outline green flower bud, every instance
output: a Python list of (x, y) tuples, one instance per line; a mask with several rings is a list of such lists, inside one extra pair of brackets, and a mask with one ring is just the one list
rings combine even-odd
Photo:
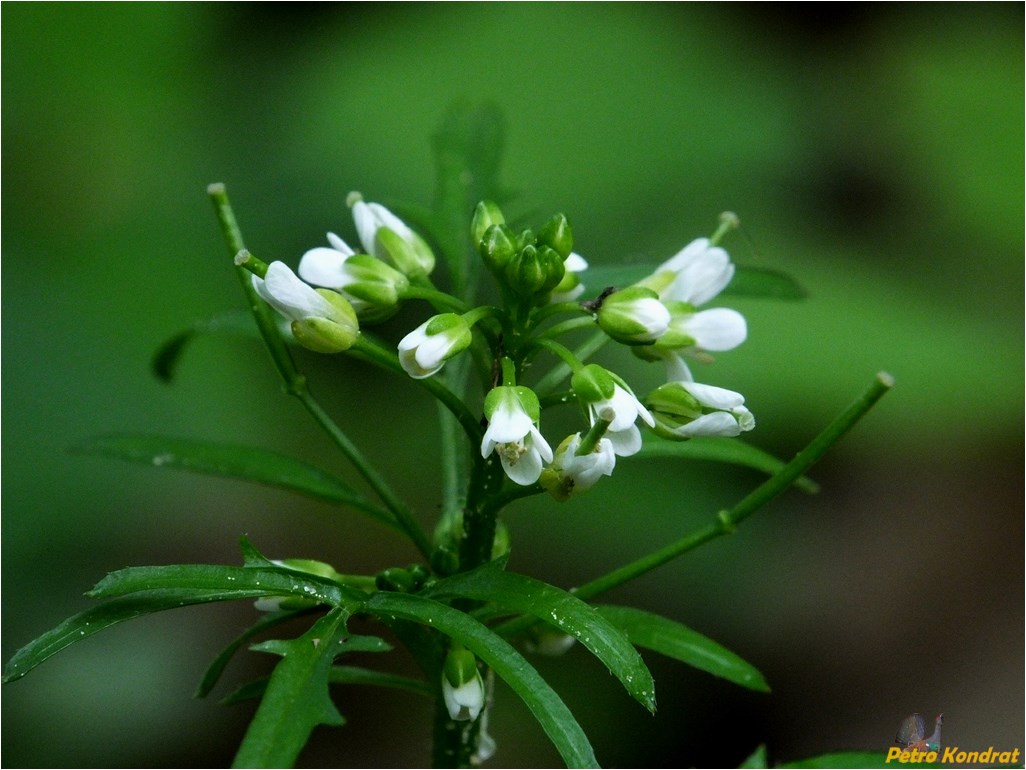
[(420, 236), (411, 232), (404, 237), (398, 233), (386, 227), (380, 227), (377, 232), (375, 238), (378, 252), (384, 255), (398, 270), (410, 277), (427, 275), (431, 273), (435, 264), (435, 257), (430, 248)]
[(504, 224), (495, 224), (488, 227), (478, 245), (479, 253), (490, 270), (495, 274), (499, 275), (519, 249), (517, 238), (513, 232)]
[(476, 205), (471, 226), (471, 234), (472, 242), (476, 247), (482, 240), (487, 230), (494, 225), (503, 225), (506, 221), (499, 207), (493, 201), (481, 201)]
[(313, 351), (323, 353), (338, 353), (349, 349), (356, 341), (359, 335), (359, 325), (356, 314), (349, 302), (338, 293), (325, 289), (316, 289), (315, 291), (327, 301), (334, 311), (330, 316), (324, 317), (315, 316), (294, 320), (291, 325), (292, 333), (299, 344)]
[(615, 340), (628, 344), (647, 344), (659, 338), (668, 328), (670, 321), (670, 313), (659, 300), (655, 291), (642, 286), (633, 286), (616, 292), (605, 298), (598, 311), (597, 318), (600, 327)]
[(433, 317), (408, 334), (399, 342), (398, 349), (400, 362), (406, 372), (413, 378), (422, 379), (429, 377), (439, 371), (446, 361), (466, 349), (473, 342), (470, 326), (464, 317), (454, 313), (443, 313)]
[(573, 240), (572, 229), (565, 215), (560, 213), (555, 215), (543, 226), (538, 235), (538, 243), (546, 245), (554, 249), (564, 261), (573, 250)]
[(484, 705), (484, 684), (477, 666), (477, 661), (473, 653), (461, 647), (455, 647), (449, 651), (443, 667), (442, 686), (443, 696), (451, 718), (457, 721), (474, 721), (480, 714)]
[(563, 260), (555, 250), (548, 246), (537, 246), (527, 245), (507, 264), (504, 272), (509, 286), (516, 294), (530, 300), (535, 304), (544, 304), (551, 292), (563, 278), (565, 271)]
[(655, 420), (654, 432), (666, 439), (680, 440), (698, 436), (725, 436), (732, 437), (754, 428), (755, 419), (745, 405), (741, 394), (722, 388), (691, 382), (675, 381), (664, 384), (648, 395), (645, 401)]

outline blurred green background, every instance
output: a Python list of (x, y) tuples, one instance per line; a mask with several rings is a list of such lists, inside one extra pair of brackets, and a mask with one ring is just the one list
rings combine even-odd
[[(74, 443), (104, 432), (135, 431), (239, 442), (290, 452), (354, 478), (278, 385), (266, 354), (251, 339), (205, 338), (193, 344), (170, 388), (150, 376), (149, 359), (159, 343), (193, 321), (240, 305), (239, 289), (204, 191), (208, 182), (225, 181), (251, 250), (294, 263), (329, 230), (354, 236), (343, 198), (354, 188), (375, 199), (430, 203), (434, 182), (428, 138), (454, 99), (492, 100), (507, 114), (504, 178), (521, 211), (565, 211), (574, 223), (577, 250), (595, 264), (661, 260), (714, 227), (720, 210), (737, 210), (746, 230), (725, 243), (738, 263), (783, 269), (799, 277), (811, 294), (806, 302), (732, 301), (749, 318), (749, 341), (697, 376), (744, 393), (759, 423), (751, 442), (787, 458), (885, 368), (898, 386), (816, 469), (821, 495), (788, 494), (728, 537), (610, 596), (670, 615), (727, 645), (762, 669), (775, 692), (753, 694), (650, 655), (661, 710), (650, 718), (582, 651), (539, 665), (578, 715), (604, 765), (649, 767), (736, 764), (762, 741), (778, 761), (844, 748), (885, 748), (907, 713), (945, 713), (945, 744), (970, 749), (1024, 747), (1022, 419), (1023, 149), (1023, 6), (1002, 5), (435, 5), (7, 4), (3, 4), (3, 657), (87, 603), (81, 594), (108, 571), (128, 565), (207, 561), (236, 564), (241, 533), (271, 555), (322, 558), (351, 573), (409, 561), (413, 555), (374, 524), (277, 491), (68, 454)], [(242, 605), (189, 608), (119, 626), (63, 653), (3, 691), (3, 759), (6, 766), (212, 766), (229, 764), (252, 709), (190, 698), (207, 663), (254, 615)], [(759, 479), (713, 466), (624, 461), (598, 489), (560, 508), (538, 497), (510, 509), (514, 569), (569, 587), (679, 536), (742, 497)], [(304, 354), (315, 391), (431, 523), (439, 496), (433, 409), (421, 390)], [(412, 696), (353, 688), (337, 692), (346, 728), (319, 731), (301, 761), (308, 766), (416, 766), (428, 762), (429, 710)], [(559, 758), (510, 691), (501, 691), (493, 722), (498, 766), (552, 766)], [(660, 373), (614, 351), (605, 357), (646, 389)], [(230, 682), (261, 671), (270, 660), (252, 653), (232, 663)], [(424, 317), (414, 306), (389, 326), (396, 338)]]

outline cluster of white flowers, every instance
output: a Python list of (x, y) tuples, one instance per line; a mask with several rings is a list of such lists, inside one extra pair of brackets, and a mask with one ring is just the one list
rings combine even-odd
[[(699, 436), (735, 436), (754, 427), (754, 419), (739, 393), (695, 381), (686, 359), (707, 360), (709, 353), (731, 350), (747, 339), (747, 325), (741, 313), (727, 308), (701, 309), (729, 284), (736, 270), (725, 250), (704, 237), (693, 241), (639, 282), (575, 307), (576, 312), (592, 312), (599, 327), (612, 339), (631, 346), (641, 359), (664, 362), (667, 382), (640, 400), (621, 377), (595, 364), (574, 361), (571, 390), (587, 417), (591, 429), (567, 436), (554, 451), (541, 432), (539, 396), (508, 377), (486, 395), (483, 411), (488, 423), (479, 449), (483, 458), (497, 457), (509, 479), (523, 487), (539, 483), (559, 500), (589, 488), (614, 469), (616, 458), (633, 455), (642, 448), (641, 423), (663, 438), (679, 440)], [(253, 280), (258, 294), (290, 321), (297, 342), (320, 352), (338, 352), (354, 345), (361, 324), (380, 322), (394, 315), (412, 284), (427, 286), (436, 259), (426, 242), (388, 209), (353, 192), (348, 200), (364, 253), (359, 253), (333, 232), (327, 235), (329, 246), (310, 249), (301, 257), (297, 276), (283, 263), (275, 262)], [(471, 227), (483, 259), (504, 288), (504, 295), (522, 310), (575, 301), (583, 292), (587, 260), (572, 250), (572, 234), (566, 218), (557, 214), (537, 233), (513, 234), (495, 204), (481, 203)], [(436, 375), (448, 361), (472, 345), (474, 325), (488, 313), (470, 312), (435, 314), (398, 342), (398, 362), (412, 378), (423, 379)]]

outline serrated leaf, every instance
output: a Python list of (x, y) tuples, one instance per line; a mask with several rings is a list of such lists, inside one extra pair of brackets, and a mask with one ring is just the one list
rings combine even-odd
[(255, 482), (304, 494), (314, 498), (350, 506), (394, 527), (394, 519), (386, 512), (374, 506), (362, 495), (345, 483), (317, 467), (296, 459), (264, 449), (182, 438), (125, 434), (94, 437), (71, 448), (72, 452), (110, 457), (160, 468), (188, 471)]
[(748, 769), (751, 770), (764, 770), (769, 767), (768, 763), (767, 750), (765, 744), (760, 744), (753, 753), (746, 758), (738, 767), (742, 770)]
[(254, 322), (252, 314), (246, 311), (229, 311), (205, 320), (195, 322), (187, 329), (173, 336), (160, 346), (154, 356), (152, 366), (155, 375), (163, 381), (168, 383), (172, 381), (176, 367), (187, 345), (199, 336), (207, 334), (228, 334), (252, 337), (259, 340), (259, 332)]
[[(737, 438), (715, 437), (697, 437), (682, 441), (667, 440), (646, 432), (643, 436), (643, 444), (641, 450), (633, 457), (643, 459), (665, 458), (712, 461), (738, 465), (762, 471), (771, 477), (787, 464), (770, 454)], [(818, 493), (819, 485), (808, 477), (802, 476), (793, 483), (796, 487), (810, 494)]]
[[(805, 289), (794, 279), (783, 272), (767, 268), (749, 266), (735, 265), (735, 274), (728, 286), (721, 292), (720, 296), (735, 296), (787, 300), (802, 300), (808, 295)], [(587, 287), (588, 296), (596, 295), (606, 287), (624, 288), (641, 280), (655, 271), (660, 263), (601, 265), (591, 267), (581, 275), (581, 279)]]
[(275, 651), (283, 656), (270, 677), (263, 699), (244, 737), (233, 763), (233, 767), (292, 767), (316, 725), (340, 726), (345, 722), (328, 693), (328, 673), (336, 656), (344, 651), (345, 624), (350, 614), (344, 609), (336, 608), (317, 621), (305, 634), (296, 639), (275, 642)]
[[(883, 768), (894, 767), (894, 763), (886, 762), (887, 749), (877, 751), (856, 751), (836, 752), (796, 761), (777, 764), (778, 768)], [(915, 767), (939, 767), (943, 765), (926, 763), (917, 763)]]
[(624, 632), (633, 644), (662, 654), (752, 690), (769, 692), (769, 687), (762, 675), (755, 667), (721, 645), (678, 622), (636, 608), (606, 605), (596, 606), (599, 613)]
[(509, 611), (531, 615), (574, 637), (604, 663), (635, 699), (651, 712), (655, 711), (654, 683), (646, 665), (623, 632), (608, 621), (591, 606), (566, 591), (529, 577), (503, 570), (504, 561), (494, 561), (472, 571), (451, 576), (433, 585), (422, 594), (429, 597), (460, 597), (492, 602)]
[(432, 627), (461, 643), (487, 665), (517, 693), (541, 725), (568, 767), (598, 767), (591, 745), (571, 712), (532, 665), (506, 641), (466, 613), (419, 595), (380, 592), (373, 595), (363, 609), (378, 616), (387, 623), (400, 618)]

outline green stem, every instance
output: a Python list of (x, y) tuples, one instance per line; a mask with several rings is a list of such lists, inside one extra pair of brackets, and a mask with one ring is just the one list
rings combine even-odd
[(432, 551), (432, 545), (426, 534), (414, 517), (412, 512), (391, 488), (375, 468), (330, 417), (305, 387), (292, 394), (297, 397), (319, 425), (326, 431), (336, 445), (364, 478), (396, 519), (402, 529), (410, 538), (425, 558), (429, 559)]
[[(562, 361), (546, 374), (533, 388), (538, 395), (544, 395), (558, 386), (572, 371), (571, 367)], [(603, 331), (599, 331), (572, 352), (574, 357), (582, 363), (609, 341), (609, 337)]]
[(570, 319), (554, 325), (539, 334), (537, 338), (546, 339), (554, 339), (564, 334), (575, 331), (580, 329), (593, 327), (595, 323), (594, 319), (590, 317), (582, 318), (582, 317)]
[(455, 297), (434, 288), (411, 285), (399, 295), (401, 300), (415, 299), (426, 300), (436, 310), (440, 312), (453, 312), (460, 314), (467, 312), (469, 308), (465, 303)]
[[(297, 397), (373, 489), (394, 517), (399, 526), (411, 539), (426, 558), (432, 553), (430, 541), (409, 510), (370, 463), (327, 414), (308, 390), (306, 379), (298, 370), (277, 327), (273, 310), (257, 295), (248, 270), (237, 266), (236, 270), (260, 332), (289, 394)], [(226, 240), (233, 257), (246, 250), (243, 239), (223, 184), (213, 184), (208, 187), (208, 193), (212, 199)]]
[[(849, 430), (860, 420), (893, 385), (893, 377), (882, 371), (861, 396), (847, 409), (837, 417), (811, 442), (777, 473), (754, 490), (731, 509), (720, 511), (712, 523), (656, 551), (584, 584), (572, 591), (579, 598), (587, 600), (632, 580), (720, 536), (733, 533), (739, 524), (788, 488), (814, 464)], [(506, 637), (528, 629), (536, 621), (521, 616), (494, 629)]]
[(858, 422), (893, 385), (893, 379), (889, 374), (881, 372), (867, 390), (851, 406), (835, 419), (811, 442), (777, 473), (758, 487), (728, 511), (720, 511), (712, 523), (657, 551), (583, 585), (573, 591), (579, 598), (588, 599), (625, 583), (658, 567), (719, 536), (733, 533), (740, 523), (787, 489), (815, 463), (849, 430)]

